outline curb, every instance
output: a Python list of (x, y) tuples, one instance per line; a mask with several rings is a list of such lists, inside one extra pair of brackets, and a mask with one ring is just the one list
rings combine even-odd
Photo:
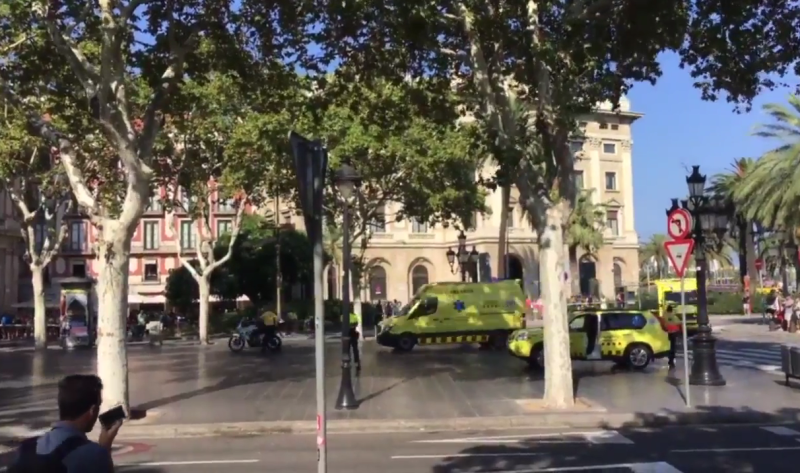
[[(800, 422), (800, 414), (775, 414), (756, 412), (695, 412), (680, 413), (671, 412), (653, 413), (548, 413), (509, 417), (430, 419), (332, 420), (327, 423), (327, 432), (337, 434), (426, 432), (470, 430), (497, 430), (527, 428), (536, 429), (602, 428), (609, 429), (725, 424), (734, 425), (759, 424), (780, 424)], [(146, 439), (245, 436), (283, 434), (316, 434), (316, 423), (312, 421), (272, 421), (268, 422), (254, 422), (198, 424), (127, 425), (120, 432), (119, 439)]]
[[(338, 420), (332, 420), (327, 423), (327, 432), (333, 434), (440, 432), (472, 430), (553, 429), (599, 428), (612, 429), (705, 425), (787, 424), (800, 422), (800, 414), (776, 414), (751, 411), (737, 412), (724, 410), (719, 412), (705, 411), (643, 413), (619, 413), (597, 412), (563, 413), (558, 412), (506, 417), (431, 419)], [(267, 421), (263, 422), (247, 422), (196, 424), (124, 425), (118, 436), (119, 440), (166, 439), (213, 437), (235, 437), (284, 434), (307, 435), (316, 433), (316, 421)], [(25, 438), (42, 434), (50, 429), (9, 432), (17, 429), (7, 427), (5, 438), (0, 438), (0, 444), (7, 446), (15, 444)], [(97, 433), (89, 434), (94, 439)]]

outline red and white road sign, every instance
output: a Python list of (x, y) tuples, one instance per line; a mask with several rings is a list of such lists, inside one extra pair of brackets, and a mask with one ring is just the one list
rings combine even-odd
[(677, 275), (682, 278), (684, 275), (694, 247), (694, 240), (689, 239), (669, 241), (664, 242), (664, 246), (671, 264)]
[(692, 229), (692, 217), (688, 210), (684, 209), (678, 209), (671, 211), (668, 217), (668, 235), (675, 240), (682, 240), (688, 237)]

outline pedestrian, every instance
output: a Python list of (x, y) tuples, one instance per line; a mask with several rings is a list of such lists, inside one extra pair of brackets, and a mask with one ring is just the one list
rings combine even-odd
[(52, 430), (40, 436), (23, 441), (9, 469), (9, 473), (35, 473), (39, 472), (78, 473), (90, 472), (95, 473), (113, 473), (114, 467), (111, 452), (112, 444), (122, 424), (121, 420), (110, 426), (101, 426), (100, 436), (97, 443), (90, 441), (85, 434), (92, 431), (97, 421), (102, 400), (102, 383), (99, 377), (92, 375), (71, 375), (62, 379), (58, 385), (58, 400), (59, 420)]
[(674, 312), (673, 306), (669, 305), (666, 309), (665, 317), (660, 316), (656, 310), (651, 313), (658, 319), (663, 330), (667, 333), (670, 345), (668, 355), (668, 364), (669, 368), (675, 368), (675, 362), (678, 336), (681, 330), (682, 321), (678, 319)]

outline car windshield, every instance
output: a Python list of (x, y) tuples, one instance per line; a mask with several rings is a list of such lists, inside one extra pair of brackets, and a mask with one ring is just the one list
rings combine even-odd
[(412, 308), (416, 305), (419, 300), (419, 297), (415, 297), (407, 304), (396, 314), (393, 316), (403, 316), (408, 315)]
[[(681, 305), (681, 293), (668, 291), (664, 293), (665, 302)], [(691, 291), (685, 291), (685, 303), (688, 305), (697, 305), (697, 293), (696, 289)]]

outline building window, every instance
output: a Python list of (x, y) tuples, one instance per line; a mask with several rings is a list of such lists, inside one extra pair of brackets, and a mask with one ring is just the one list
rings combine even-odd
[(72, 262), (71, 267), (71, 276), (79, 278), (86, 278), (86, 267), (85, 262), (79, 261), (81, 262)]
[(605, 130), (608, 129), (608, 124), (603, 122), (602, 121), (599, 125), (599, 129)]
[(189, 212), (191, 209), (191, 204), (194, 199), (191, 198), (188, 189), (181, 188), (180, 193), (180, 203), (182, 211)]
[(613, 236), (619, 236), (619, 229), (618, 212), (615, 210), (610, 210), (606, 212), (606, 226), (610, 231)]
[(574, 178), (575, 188), (579, 190), (584, 189), (584, 172), (581, 170), (578, 170), (574, 171)]
[(418, 265), (413, 268), (412, 273), (412, 295), (416, 295), (420, 288), (429, 283), (429, 274), (426, 266)]
[(381, 209), (378, 209), (375, 214), (372, 220), (369, 224), (369, 227), (372, 233), (386, 233), (385, 210)]
[(85, 235), (84, 227), (84, 223), (80, 221), (76, 222), (70, 222), (69, 247), (69, 251), (82, 251), (84, 247)]
[(606, 172), (605, 175), (605, 189), (608, 190), (617, 190), (617, 186), (616, 173), (614, 172)]
[(587, 127), (588, 123), (585, 121), (581, 121), (578, 123), (579, 127), (579, 128), (584, 129)]
[(427, 233), (428, 231), (428, 226), (426, 222), (421, 222), (416, 219), (417, 218), (412, 218), (412, 233)]
[(158, 213), (163, 211), (163, 204), (161, 200), (160, 191), (157, 190), (150, 198), (146, 210), (147, 212)]
[(617, 124), (612, 124), (611, 126), (611, 130), (619, 130), (619, 125)]
[(380, 266), (374, 266), (369, 271), (370, 300), (372, 301), (389, 300), (386, 291), (387, 284), (386, 270)]
[(160, 240), (160, 221), (144, 221), (144, 250), (155, 250), (159, 248)]
[(217, 225), (217, 232), (216, 234), (218, 239), (224, 235), (232, 233), (232, 221), (229, 219), (223, 219), (221, 220), (217, 220), (216, 227)]
[(144, 275), (143, 280), (149, 282), (155, 282), (159, 281), (159, 277), (158, 264), (156, 261), (147, 261), (144, 266)]
[(180, 228), (180, 241), (181, 249), (186, 250), (195, 248), (196, 238), (195, 226), (193, 221), (189, 220), (181, 221)]
[(510, 205), (507, 210), (507, 228), (514, 228), (515, 222), (515, 218), (514, 205)]
[(606, 154), (616, 154), (616, 144), (614, 143), (603, 143), (603, 153)]
[(572, 154), (576, 154), (581, 151), (583, 150), (583, 142), (579, 141), (571, 141), (569, 145), (570, 146), (570, 150)]

